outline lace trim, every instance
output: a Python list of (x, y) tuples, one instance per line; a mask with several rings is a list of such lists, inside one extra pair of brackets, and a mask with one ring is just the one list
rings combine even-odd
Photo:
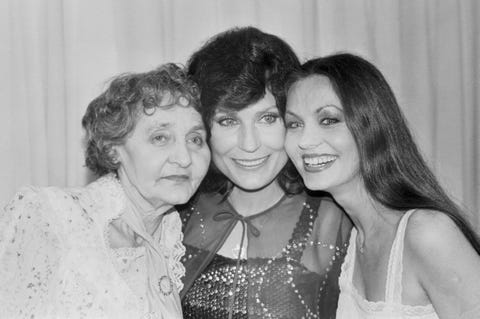
[[(185, 269), (181, 261), (181, 259), (185, 253), (185, 248), (182, 242), (183, 240), (182, 225), (178, 212), (173, 212), (163, 217), (162, 226), (162, 233), (160, 245), (168, 262), (169, 270), (172, 270), (171, 278), (179, 291), (183, 288), (183, 283), (181, 279), (185, 274)], [(109, 241), (109, 224), (121, 215), (126, 207), (126, 199), (121, 186), (117, 178), (112, 174), (108, 174), (98, 179), (90, 185), (90, 194), (95, 204), (99, 205), (105, 202), (105, 200), (109, 200), (106, 206), (112, 207), (111, 215), (105, 217), (104, 234), (104, 239), (107, 244), (105, 248), (109, 253), (110, 259), (112, 256), (108, 247), (112, 247)], [(118, 269), (115, 262), (111, 259), (111, 263)], [(106, 197), (105, 193), (109, 194)]]
[(183, 289), (183, 283), (181, 279), (185, 274), (185, 268), (181, 260), (185, 253), (186, 249), (182, 242), (183, 242), (182, 224), (179, 214), (175, 211), (165, 216), (162, 222), (162, 232), (163, 232), (160, 246), (165, 253), (165, 257), (167, 257), (169, 269), (171, 270), (171, 278), (179, 291)]
[[(96, 205), (101, 204), (103, 199), (104, 200), (111, 197), (117, 201), (116, 210), (112, 209), (111, 215), (105, 217), (103, 228), (104, 250), (105, 251), (110, 263), (126, 285), (131, 293), (135, 296), (137, 296), (134, 288), (136, 284), (131, 282), (130, 277), (123, 272), (119, 262), (118, 264), (118, 253), (120, 250), (132, 252), (132, 254), (141, 253), (138, 247), (125, 247), (113, 249), (110, 240), (110, 224), (120, 216), (123, 214), (126, 207), (126, 199), (118, 179), (112, 174), (108, 174), (98, 179), (88, 186), (92, 188), (89, 195), (92, 196), (92, 202)], [(107, 195), (101, 194), (101, 190), (106, 191)]]
[(361, 295), (353, 284), (353, 265), (356, 243), (355, 239), (357, 232), (355, 228), (353, 228), (350, 237), (350, 244), (344, 262), (341, 267), (341, 273), (339, 281), (341, 292), (341, 294), (347, 294), (351, 296), (359, 307), (366, 312), (374, 313), (375, 312), (384, 312), (384, 311), (400, 313), (406, 315), (425, 315), (436, 314), (432, 304), (426, 305), (406, 305), (399, 303), (388, 303), (384, 301), (370, 301), (366, 299)]
[(371, 312), (380, 312), (384, 311), (400, 313), (406, 315), (423, 315), (436, 314), (432, 304), (424, 305), (407, 305), (396, 303), (388, 303), (384, 301), (370, 301), (364, 298), (360, 294), (353, 284), (349, 283), (350, 288), (351, 292), (350, 295), (354, 298), (357, 303), (364, 311)]

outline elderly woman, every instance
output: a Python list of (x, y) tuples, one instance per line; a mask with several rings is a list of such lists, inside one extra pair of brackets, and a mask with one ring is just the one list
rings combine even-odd
[(0, 219), (0, 283), (1, 318), (178, 318), (182, 317), (178, 291), (182, 289), (181, 277), (185, 272), (180, 260), (185, 250), (182, 244), (181, 223), (173, 205), (185, 203), (193, 194), (206, 172), (211, 157), (205, 141), (206, 132), (200, 115), (197, 111), (199, 100), (198, 90), (179, 67), (169, 63), (152, 72), (122, 75), (113, 80), (107, 90), (90, 103), (82, 122), (87, 134), (86, 165), (101, 178), (83, 188), (71, 189), (27, 187), (21, 190), (6, 208)]

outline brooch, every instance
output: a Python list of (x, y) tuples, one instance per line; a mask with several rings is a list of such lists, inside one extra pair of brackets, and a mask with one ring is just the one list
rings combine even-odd
[(173, 283), (171, 279), (167, 276), (165, 275), (159, 278), (158, 284), (160, 292), (165, 296), (167, 296), (171, 294), (173, 290)]

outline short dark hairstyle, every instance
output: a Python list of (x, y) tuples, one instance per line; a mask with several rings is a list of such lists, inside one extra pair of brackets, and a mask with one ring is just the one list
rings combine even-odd
[[(200, 100), (198, 86), (188, 78), (184, 69), (177, 65), (170, 63), (161, 66), (155, 70), (144, 73), (130, 73), (120, 75), (112, 79), (107, 89), (90, 103), (82, 120), (82, 125), (86, 132), (85, 143), (85, 150), (86, 166), (94, 173), (99, 176), (114, 172), (118, 169), (119, 163), (116, 161), (112, 146), (117, 145), (122, 145), (135, 127), (139, 116), (142, 112), (147, 115), (153, 114), (157, 107), (168, 108), (175, 105), (192, 106), (198, 111)], [(171, 103), (162, 106), (163, 99), (167, 97)]]
[[(275, 98), (278, 110), (283, 115), (285, 111), (286, 96), (284, 86), (290, 72), (300, 67), (300, 63), (292, 48), (285, 41), (274, 35), (265, 33), (255, 27), (232, 28), (214, 36), (192, 55), (187, 64), (189, 74), (198, 85), (201, 92), (201, 113), (207, 128), (209, 138), (213, 116), (218, 108), (238, 111), (264, 98), (267, 88)], [(218, 169), (212, 161), (208, 172), (200, 188), (201, 191), (227, 193), (232, 189), (233, 185)], [(289, 161), (281, 171), (277, 180), (284, 191), (292, 194), (300, 192), (303, 187), (301, 180), (292, 163)]]
[(359, 153), (360, 163), (360, 173), (368, 193), (377, 201), (390, 209), (405, 210), (417, 208), (436, 210), (449, 216), (457, 225), (479, 254), (480, 244), (478, 237), (463, 215), (462, 211), (445, 192), (423, 158), (413, 138), (392, 90), (382, 74), (373, 64), (358, 56), (345, 53), (309, 60), (302, 66), (302, 70), (291, 74), (290, 79), (287, 83), (287, 89), (300, 80), (313, 75), (321, 75), (328, 78), (343, 107), (347, 126), (353, 136)]

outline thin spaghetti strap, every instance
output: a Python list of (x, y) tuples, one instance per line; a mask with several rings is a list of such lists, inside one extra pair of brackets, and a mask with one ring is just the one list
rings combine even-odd
[(357, 231), (355, 227), (353, 227), (351, 231), (349, 242), (349, 247), (348, 245), (347, 251), (344, 262), (342, 265), (341, 276), (345, 276), (346, 281), (353, 285), (353, 277), (356, 255), (356, 243)]
[(387, 271), (386, 289), (385, 296), (385, 302), (390, 303), (401, 304), (402, 292), (403, 255), (405, 231), (407, 226), (408, 219), (415, 210), (414, 209), (406, 212), (399, 222), (394, 240), (390, 253)]

